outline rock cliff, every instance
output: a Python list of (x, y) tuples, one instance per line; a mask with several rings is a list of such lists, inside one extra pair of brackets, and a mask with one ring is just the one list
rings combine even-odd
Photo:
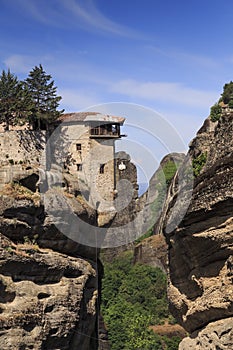
[[(46, 211), (44, 204), (45, 199), (38, 192), (39, 168), (43, 159), (43, 152), (45, 137), (43, 133), (35, 133), (27, 131), (13, 131), (0, 135), (1, 142), (0, 169), (0, 274), (0, 345), (1, 350), (20, 349), (89, 349), (94, 350), (98, 348), (99, 281), (99, 274), (101, 275), (101, 265), (98, 259), (98, 252), (96, 248), (84, 245), (62, 233), (57, 227), (51, 217)], [(46, 197), (47, 202), (51, 200), (58, 201), (65, 197), (75, 214), (79, 215), (82, 220), (94, 225), (96, 221), (96, 213), (79, 198), (68, 192), (56, 195), (56, 191)], [(60, 203), (60, 213), (57, 209), (56, 216), (57, 220), (63, 220), (64, 213)], [(81, 234), (81, 229), (77, 226), (76, 233)]]
[[(1, 330), (0, 334), (1, 350), (16, 349), (97, 349), (97, 343), (98, 297), (98, 263), (96, 249), (80, 245), (63, 235), (47, 218), (42, 205), (36, 194), (23, 193), (16, 189), (9, 191), (9, 186), (1, 191), (0, 218), (0, 230), (1, 234), (0, 255), (0, 316)], [(79, 214), (88, 216), (87, 212), (79, 206)]]
[[(232, 331), (233, 321), (233, 216), (233, 147), (232, 139), (233, 129), (233, 112), (223, 113), (218, 122), (213, 122), (208, 118), (191, 143), (189, 153), (195, 164), (195, 160), (200, 159), (200, 155), (205, 155), (198, 164), (198, 176), (194, 179), (194, 183), (191, 201), (187, 211), (182, 221), (175, 229), (170, 232), (169, 223), (172, 219), (172, 213), (177, 195), (177, 188), (175, 184), (175, 178), (171, 185), (169, 201), (165, 206), (165, 212), (162, 225), (168, 246), (169, 258), (169, 278), (168, 295), (170, 303), (170, 308), (173, 314), (182, 326), (190, 333), (190, 337), (184, 339), (179, 346), (181, 350), (196, 349), (229, 349), (233, 347), (233, 335)], [(185, 198), (185, 188), (183, 188), (184, 194)]]
[[(108, 349), (107, 332), (99, 314), (101, 277), (103, 273), (99, 257), (99, 247), (110, 225), (119, 226), (135, 212), (135, 201), (137, 197), (136, 168), (125, 153), (118, 154), (116, 161), (126, 165), (126, 171), (118, 171), (118, 179), (122, 180), (122, 187), (129, 180), (133, 183), (132, 198), (123, 215), (108, 216), (96, 210), (80, 195), (76, 177), (64, 170), (57, 177), (56, 166), (46, 171), (46, 160), (44, 152), (46, 136), (43, 132), (39, 133), (27, 131), (12, 131), (0, 134), (0, 266), (0, 346), (2, 350), (15, 349), (67, 349), (94, 350), (98, 348)], [(93, 233), (98, 226), (105, 226), (101, 237), (96, 247), (97, 237)]]
[(96, 266), (83, 259), (69, 256), (46, 249), (39, 248), (35, 243), (15, 244), (1, 234), (0, 265), (0, 329), (1, 350), (17, 349), (96, 349), (96, 323), (97, 279)]

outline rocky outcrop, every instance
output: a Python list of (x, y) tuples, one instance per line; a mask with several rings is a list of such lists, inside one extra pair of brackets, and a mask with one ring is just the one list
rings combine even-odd
[(134, 247), (134, 263), (141, 263), (149, 266), (161, 268), (165, 273), (167, 270), (167, 245), (163, 236), (161, 235), (154, 235), (150, 237), (145, 239)]
[(215, 350), (217, 349), (222, 350), (227, 350), (232, 348), (233, 340), (233, 329), (232, 327), (233, 323), (233, 319), (232, 317), (224, 319), (214, 322), (209, 323), (207, 326), (200, 330), (194, 332), (191, 337), (187, 337), (181, 342), (179, 346), (179, 350), (204, 350), (202, 349)]
[(1, 350), (16, 349), (96, 349), (96, 321), (98, 289), (96, 266), (84, 259), (69, 256), (47, 249), (43, 249), (33, 242), (29, 242), (22, 244), (15, 244), (1, 234), (0, 259), (0, 332)]
[[(193, 159), (206, 152), (207, 158), (200, 172), (199, 176), (195, 178), (191, 201), (187, 211), (181, 223), (170, 232), (169, 227), (173, 217), (174, 204), (177, 197), (177, 187), (171, 184), (172, 193), (167, 204), (163, 224), (163, 229), (169, 248), (169, 279), (168, 296), (172, 313), (184, 328), (191, 333), (190, 337), (182, 341), (179, 349), (229, 349), (233, 347), (232, 331), (233, 301), (233, 209), (233, 145), (232, 141), (233, 127), (233, 113), (224, 113), (218, 122), (213, 123), (208, 119), (204, 124), (191, 144), (189, 154)], [(185, 198), (185, 188), (183, 188), (183, 197)]]
[[(150, 237), (144, 239), (134, 247), (134, 261), (139, 262), (154, 267), (158, 267), (167, 272), (167, 245), (164, 236), (161, 234), (162, 232), (159, 218), (161, 213), (164, 201), (165, 201), (170, 182), (174, 174), (171, 170), (175, 169), (169, 169), (169, 165), (175, 164), (175, 168), (179, 168), (183, 161), (184, 161), (185, 155), (181, 153), (172, 153), (167, 155), (161, 160), (159, 168), (157, 170), (150, 180), (149, 184), (149, 188), (145, 194), (139, 199), (141, 205), (145, 203), (146, 210), (145, 211), (146, 216), (150, 223), (151, 217), (153, 219), (150, 230), (153, 235)], [(144, 200), (146, 196), (147, 201)]]
[[(107, 332), (99, 316), (100, 286), (103, 267), (99, 261), (99, 249), (111, 225), (118, 227), (137, 213), (136, 204), (137, 195), (136, 168), (130, 161), (130, 157), (123, 152), (117, 155), (116, 164), (117, 170), (117, 181), (122, 180), (118, 191), (126, 193), (125, 186), (129, 187), (129, 181), (133, 183), (128, 203), (122, 203), (120, 194), (116, 201), (117, 209), (112, 216), (90, 206), (88, 201), (80, 193), (77, 178), (57, 164), (50, 168), (45, 155), (45, 132), (11, 131), (1, 135), (0, 178), (0, 232), (1, 236), (0, 253), (0, 318), (1, 328), (0, 337), (1, 349), (67, 349), (94, 350), (101, 346), (104, 350), (108, 348)], [(101, 227), (101, 235), (97, 230)]]
[[(1, 350), (16, 349), (88, 349), (95, 350), (98, 346), (98, 332), (97, 328), (99, 307), (99, 276), (101, 272), (97, 249), (92, 247), (81, 244), (77, 238), (81, 232), (77, 225), (77, 237), (68, 237), (59, 230), (52, 219), (45, 211), (42, 199), (38, 193), (34, 193), (18, 184), (8, 185), (2, 189), (0, 199), (0, 231), (1, 235), (0, 248), (0, 336)], [(90, 223), (95, 222), (95, 213), (87, 208), (82, 201), (70, 194), (68, 200), (72, 210)], [(61, 213), (56, 213), (57, 220), (64, 219), (64, 213), (61, 207)], [(60, 197), (56, 198), (56, 193), (53, 193), (53, 199), (57, 201)]]

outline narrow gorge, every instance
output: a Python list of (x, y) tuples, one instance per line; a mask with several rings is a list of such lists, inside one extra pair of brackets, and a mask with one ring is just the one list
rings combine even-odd
[[(1, 161), (0, 198), (0, 255), (0, 341), (2, 350), (19, 349), (68, 349), (97, 350), (99, 347), (99, 313), (101, 294), (101, 279), (103, 275), (103, 267), (99, 259), (99, 247), (85, 245), (63, 234), (46, 211), (38, 185), (41, 181), (41, 173), (40, 169), (46, 138), (45, 132), (35, 133), (28, 131), (9, 131), (0, 134)], [(230, 349), (233, 345), (233, 257), (233, 145), (232, 141), (233, 129), (233, 111), (225, 108), (217, 122), (207, 118), (189, 147), (188, 156), (173, 154), (179, 164), (187, 163), (187, 157), (191, 158), (195, 174), (190, 203), (182, 220), (171, 230), (175, 215), (180, 209), (176, 201), (179, 195), (178, 191), (183, 191), (183, 198), (190, 189), (177, 185), (178, 177), (182, 173), (183, 165), (178, 169), (177, 174), (167, 182), (169, 186), (161, 214), (154, 227), (153, 235), (139, 243), (135, 249), (135, 259), (151, 266), (159, 266), (164, 271), (168, 271), (168, 297), (172, 314), (189, 335), (183, 339), (179, 346), (179, 350)], [(75, 214), (83, 220), (94, 227), (99, 225), (107, 229), (137, 218), (135, 225), (147, 219), (140, 216), (141, 209), (146, 206), (144, 214), (149, 216), (153, 210), (152, 206), (159, 194), (153, 190), (157, 180), (156, 175), (150, 182), (149, 192), (137, 198), (136, 168), (125, 153), (118, 154), (119, 162), (127, 165), (128, 173), (124, 176), (133, 183), (133, 198), (126, 209), (113, 216), (107, 216), (86, 205), (68, 172), (63, 179), (63, 194)], [(59, 190), (54, 186), (57, 193), (56, 200), (62, 211), (62, 202)], [(132, 231), (129, 235), (129, 244), (132, 244)], [(146, 203), (151, 188), (153, 194)], [(59, 215), (58, 220), (65, 219)], [(166, 160), (171, 160), (172, 154)]]

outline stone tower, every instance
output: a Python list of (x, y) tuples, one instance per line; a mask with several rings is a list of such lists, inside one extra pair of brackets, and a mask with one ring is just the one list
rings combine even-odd
[(84, 112), (65, 114), (62, 117), (62, 125), (61, 129), (65, 136), (69, 141), (69, 153), (65, 165), (66, 169), (71, 176), (77, 179), (78, 185), (78, 191), (97, 209), (100, 207), (110, 206), (116, 195), (116, 171), (115, 148), (115, 141), (122, 137), (120, 129), (126, 119), (119, 117), (106, 115), (95, 112)]

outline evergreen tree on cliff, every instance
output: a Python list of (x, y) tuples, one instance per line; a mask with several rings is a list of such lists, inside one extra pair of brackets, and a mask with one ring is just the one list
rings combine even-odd
[(30, 94), (26, 86), (22, 82), (18, 81), (17, 77), (8, 70), (7, 72), (3, 69), (0, 79), (0, 123), (4, 123), (5, 129), (8, 132), (10, 125), (22, 125), (26, 123), (29, 117), (32, 112), (33, 103), (31, 99)]
[(55, 120), (62, 114), (64, 110), (58, 111), (57, 109), (62, 96), (57, 96), (57, 87), (55, 87), (51, 75), (46, 74), (41, 64), (39, 66), (35, 66), (32, 71), (30, 71), (29, 75), (25, 82), (30, 92), (34, 102), (34, 108), (33, 113), (30, 119), (30, 123), (33, 127), (33, 129), (39, 129), (44, 128), (48, 129), (48, 125)]
[(230, 104), (228, 103), (233, 101), (233, 83), (231, 80), (230, 82), (225, 84), (223, 88), (222, 99), (225, 104)]

